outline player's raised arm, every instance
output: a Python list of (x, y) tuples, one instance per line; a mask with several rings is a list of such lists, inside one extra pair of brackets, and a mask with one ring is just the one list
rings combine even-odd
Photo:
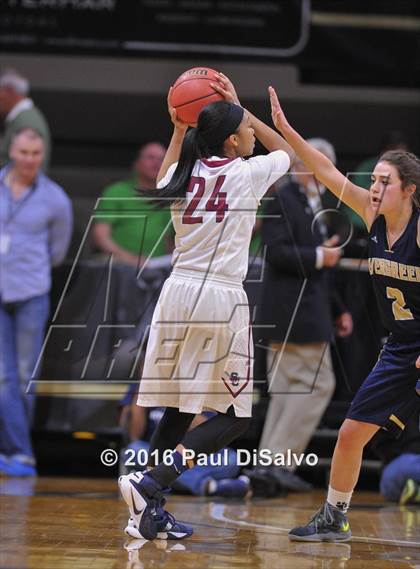
[(176, 109), (170, 105), (170, 95), (172, 90), (172, 86), (169, 91), (167, 99), (168, 105), (168, 109), (174, 128), (173, 134), (169, 145), (157, 176), (157, 184), (163, 179), (171, 165), (178, 161), (181, 151), (183, 140), (188, 127), (188, 125), (177, 118)]
[(255, 135), (261, 144), (270, 152), (277, 150), (282, 150), (288, 154), (290, 159), (291, 165), (294, 161), (296, 156), (294, 151), (287, 141), (274, 130), (259, 119), (248, 110), (248, 112)]
[[(251, 125), (254, 130), (255, 136), (264, 147), (270, 152), (277, 150), (284, 150), (289, 156), (291, 164), (295, 158), (295, 153), (291, 147), (281, 135), (255, 116), (247, 109), (246, 109), (250, 118)], [(213, 88), (223, 95), (226, 100), (241, 106), (238, 96), (232, 82), (222, 73), (218, 73), (218, 83), (211, 84)]]
[(365, 189), (355, 185), (339, 171), (329, 159), (305, 141), (299, 134), (288, 122), (278, 100), (277, 94), (273, 88), (269, 86), (269, 91), (272, 110), (272, 116), (274, 124), (306, 166), (315, 176), (315, 177), (339, 198), (361, 216), (369, 228), (374, 218), (374, 213), (369, 201), (369, 192)]

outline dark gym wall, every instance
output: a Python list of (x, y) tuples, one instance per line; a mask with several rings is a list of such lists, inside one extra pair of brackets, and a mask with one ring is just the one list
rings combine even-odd
[[(149, 139), (169, 139), (171, 129), (166, 110), (166, 90), (182, 71), (197, 64), (196, 60), (165, 60), (56, 56), (34, 55), (0, 55), (0, 67), (16, 67), (30, 78), (32, 86), (32, 96), (48, 117), (52, 130), (54, 142), (53, 168), (65, 166), (125, 168), (129, 162), (138, 144)], [(303, 85), (299, 82), (297, 67), (289, 64), (237, 63), (206, 60), (200, 63), (220, 69), (232, 77), (241, 96), (242, 103), (266, 120), (270, 120), (268, 99), (266, 93), (267, 85), (272, 84), (277, 88), (290, 119), (305, 136), (323, 136), (331, 140), (336, 147), (342, 169), (351, 169), (362, 159), (377, 152), (383, 134), (390, 129), (399, 129), (406, 132), (412, 143), (413, 150), (418, 151), (420, 124), (420, 94), (419, 90), (376, 87), (359, 87)]]

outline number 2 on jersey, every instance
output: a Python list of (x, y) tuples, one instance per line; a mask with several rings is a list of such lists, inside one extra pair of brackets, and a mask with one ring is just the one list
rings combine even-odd
[[(183, 224), (195, 224), (203, 222), (203, 216), (193, 215), (196, 209), (200, 210), (199, 205), (205, 190), (205, 178), (201, 177), (192, 176), (188, 188), (187, 193), (193, 193), (193, 197), (186, 207), (182, 220)], [(208, 199), (205, 205), (205, 211), (216, 211), (216, 222), (219, 223), (224, 219), (225, 213), (228, 209), (228, 205), (226, 201), (227, 192), (222, 192), (221, 189), (226, 177), (225, 174), (217, 178), (212, 194)]]
[(386, 287), (387, 298), (394, 299), (392, 304), (392, 308), (395, 320), (413, 320), (414, 318), (412, 313), (409, 308), (405, 307), (406, 303), (404, 296), (401, 290), (397, 289), (398, 288)]

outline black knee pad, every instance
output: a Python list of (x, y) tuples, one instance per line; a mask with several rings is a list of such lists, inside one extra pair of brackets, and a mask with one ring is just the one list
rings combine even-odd
[(251, 424), (251, 418), (249, 417), (243, 417), (242, 418), (238, 418), (235, 420), (239, 423), (237, 427), (238, 431), (237, 437), (244, 435), (248, 430)]
[(234, 429), (236, 434), (235, 435), (235, 439), (241, 436), (250, 428), (252, 417), (236, 417), (233, 406), (230, 406), (227, 411), (225, 417), (231, 418), (235, 421), (235, 425)]
[(238, 418), (233, 413), (229, 412), (225, 414), (218, 414), (187, 433), (182, 442), (185, 448), (191, 449), (198, 453), (210, 454), (218, 451), (227, 446), (234, 440), (240, 436), (248, 429), (250, 422), (250, 418)]
[(248, 429), (250, 425), (251, 419), (247, 417), (238, 417), (226, 415), (220, 415), (214, 419), (214, 448), (213, 453), (229, 445), (233, 441), (243, 435)]

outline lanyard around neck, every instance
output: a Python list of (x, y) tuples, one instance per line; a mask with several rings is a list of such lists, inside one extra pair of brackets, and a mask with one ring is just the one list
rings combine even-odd
[(5, 220), (5, 224), (8, 225), (16, 216), (18, 212), (22, 210), (25, 204), (26, 205), (28, 201), (34, 193), (36, 188), (36, 180), (29, 189), (29, 191), (24, 198), (19, 201), (16, 207), (13, 207), (13, 197), (11, 188), (5, 183), (5, 177), (1, 181), (6, 189), (10, 190), (10, 197), (8, 194), (8, 214)]

